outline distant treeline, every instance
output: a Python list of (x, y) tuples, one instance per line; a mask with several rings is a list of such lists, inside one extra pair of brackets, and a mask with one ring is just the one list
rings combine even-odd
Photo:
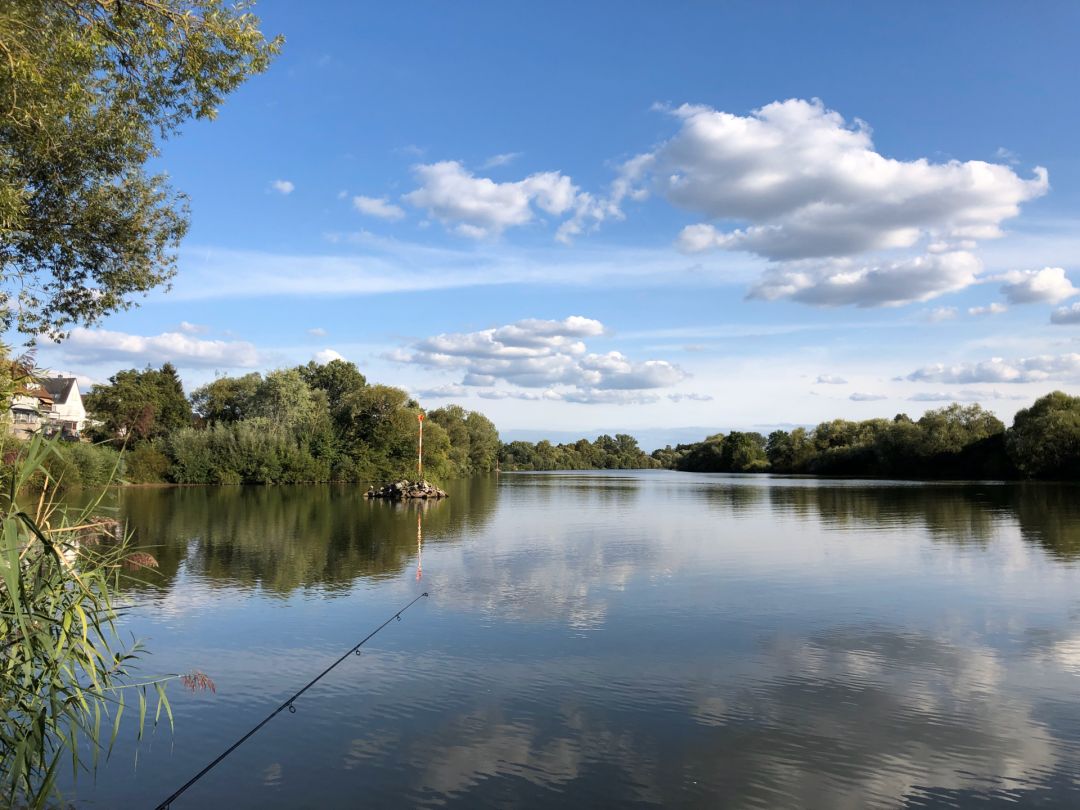
[[(415, 475), (419, 404), (401, 389), (369, 383), (353, 363), (337, 360), (269, 372), (219, 378), (186, 396), (176, 369), (168, 363), (159, 368), (122, 370), (84, 395), (90, 422), (84, 434), (96, 443), (63, 443), (51, 466), (67, 486), (97, 485), (109, 482), (207, 484), (340, 482), (376, 483)], [(767, 434), (735, 431), (645, 453), (632, 435), (620, 434), (556, 445), (548, 441), (501, 443), (495, 425), (482, 414), (451, 405), (428, 412), (424, 424), (424, 475), (436, 481), (502, 471), (666, 468), (702, 472), (765, 472), (836, 476), (971, 479), (1080, 479), (1080, 398), (1053, 391), (1016, 415), (1011, 428), (981, 406), (954, 404), (927, 412), (917, 420), (906, 415), (861, 421), (831, 420), (810, 429), (778, 430)]]
[(662, 467), (661, 462), (641, 450), (635, 437), (624, 434), (618, 434), (613, 438), (607, 435), (599, 436), (593, 443), (583, 438), (574, 443), (553, 445), (550, 441), (545, 440), (535, 443), (516, 441), (501, 446), (500, 461), (503, 470), (512, 471), (577, 470), (604, 469), (645, 469)]
[(768, 434), (735, 431), (711, 436), (700, 442), (659, 449), (651, 455), (662, 467), (697, 472), (764, 472), (873, 477), (964, 479), (993, 479), (1036, 478), (1071, 480), (1080, 478), (1080, 398), (1055, 391), (1037, 400), (1030, 408), (1019, 411), (1008, 429), (996, 416), (977, 405), (963, 406), (956, 404), (927, 412), (917, 421), (902, 413), (893, 418), (860, 421), (836, 420), (822, 423), (812, 429), (778, 430)]
[[(101, 484), (120, 449), (124, 449), (120, 478), (131, 483), (169, 482), (186, 484), (297, 483), (338, 481), (372, 483), (416, 475), (419, 404), (401, 389), (369, 383), (354, 364), (340, 360), (262, 373), (219, 378), (186, 396), (175, 367), (168, 363), (157, 369), (121, 371), (83, 397), (91, 421), (84, 433), (98, 445), (61, 445), (61, 459), (68, 484)], [(450, 406), (427, 412), (424, 424), (424, 473), (434, 481), (489, 472), (496, 467), (500, 443), (494, 424), (481, 414)]]

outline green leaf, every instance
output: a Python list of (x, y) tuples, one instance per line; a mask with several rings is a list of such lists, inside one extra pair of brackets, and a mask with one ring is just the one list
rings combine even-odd
[(125, 699), (122, 691), (119, 697), (111, 735), (106, 758), (110, 758), (116, 740), (118, 736), (120, 723), (125, 704)]
[(139, 707), (139, 717), (137, 735), (137, 739), (141, 741), (143, 735), (143, 731), (145, 723), (146, 709), (146, 697), (145, 686), (138, 689)]

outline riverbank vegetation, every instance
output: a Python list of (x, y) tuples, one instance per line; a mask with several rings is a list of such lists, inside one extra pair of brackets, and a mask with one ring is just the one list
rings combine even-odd
[(1067, 480), (1080, 479), (1080, 398), (1053, 391), (1017, 413), (1010, 428), (982, 406), (954, 404), (927, 412), (917, 420), (901, 413), (892, 418), (859, 421), (835, 420), (824, 422), (811, 429), (778, 430), (767, 434), (737, 431), (711, 436), (700, 442), (664, 448), (651, 454), (664, 468), (702, 472), (768, 472), (833, 476), (884, 477), (919, 479), (1003, 479), (1036, 478)]
[[(135, 572), (157, 567), (157, 561), (148, 553), (134, 550), (117, 530), (116, 521), (95, 515), (96, 502), (71, 512), (51, 501), (59, 483), (48, 470), (61, 443), (38, 436), (20, 443), (0, 434), (0, 454), (5, 462), (0, 469), (0, 636), (5, 642), (0, 668), (0, 754), (0, 792), (7, 807), (45, 807), (56, 797), (56, 781), (62, 761), (69, 761), (76, 773), (95, 767), (102, 755), (108, 756), (116, 740), (126, 704), (137, 718), (135, 732), (141, 740), (145, 727), (172, 717), (164, 687), (169, 681), (188, 676), (139, 677), (140, 644), (123, 642), (118, 631), (115, 598), (123, 571)], [(18, 494), (32, 487), (42, 492), (30, 507), (16, 499)], [(64, 451), (84, 455), (93, 448), (71, 446)]]
[[(102, 486), (118, 470), (127, 483), (238, 484), (349, 482), (371, 485), (415, 475), (419, 403), (399, 388), (369, 383), (354, 364), (339, 359), (268, 372), (220, 377), (186, 395), (175, 367), (122, 370), (84, 396), (91, 422), (85, 433), (94, 443), (62, 443), (46, 466), (63, 487)], [(501, 443), (495, 425), (482, 414), (452, 404), (426, 413), (424, 440), (424, 475), (439, 482), (501, 470), (523, 471), (663, 468), (699, 472), (742, 472), (919, 479), (1080, 479), (1080, 398), (1054, 391), (1017, 413), (1010, 427), (981, 406), (955, 404), (928, 411), (916, 420), (905, 414), (861, 421), (831, 420), (813, 427), (764, 433), (736, 431), (646, 453), (632, 436), (620, 434), (557, 444), (546, 441)]]
[[(369, 383), (355, 365), (340, 359), (259, 374), (220, 378), (193, 391), (187, 399), (175, 368), (166, 363), (160, 369), (122, 370), (86, 394), (85, 402), (93, 424), (86, 432), (102, 453), (124, 449), (124, 479), (131, 483), (260, 484), (343, 481), (371, 484), (408, 476), (416, 470), (419, 404), (401, 389)], [(424, 430), (424, 474), (436, 481), (490, 472), (496, 467), (500, 444), (495, 426), (481, 414), (450, 406), (428, 412)]]
[(516, 441), (503, 445), (500, 454), (501, 468), (508, 471), (584, 470), (597, 469), (649, 469), (663, 466), (660, 461), (641, 450), (635, 437), (618, 433), (615, 437), (601, 435), (593, 442), (583, 438), (576, 442), (555, 445), (545, 440), (534, 443)]

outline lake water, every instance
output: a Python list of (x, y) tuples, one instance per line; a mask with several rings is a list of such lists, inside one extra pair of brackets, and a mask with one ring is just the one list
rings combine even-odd
[(944, 807), (1004, 804), (1080, 807), (1080, 489), (1066, 486), (863, 482), (645, 472), (506, 474), (452, 485), (447, 502), (405, 506), (365, 500), (359, 487), (135, 489), (117, 495), (127, 528), (160, 559), (160, 577), (136, 590), (125, 626), (151, 649), (145, 673), (203, 671), (215, 680), (216, 694), (169, 688), (177, 721), (135, 751), (128, 734), (94, 780), (83, 776), (71, 796), (79, 807), (152, 808), (305, 682), (423, 590), (431, 593), (346, 661), (185, 794), (172, 808), (501, 807)]

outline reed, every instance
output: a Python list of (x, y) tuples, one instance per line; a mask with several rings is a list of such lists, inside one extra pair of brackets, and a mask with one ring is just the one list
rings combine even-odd
[[(57, 774), (66, 759), (76, 774), (96, 768), (102, 755), (108, 758), (118, 737), (125, 714), (136, 717), (135, 733), (141, 742), (147, 728), (156, 729), (164, 716), (172, 727), (172, 714), (165, 685), (181, 675), (147, 676), (138, 670), (143, 647), (136, 641), (123, 645), (117, 630), (122, 571), (155, 569), (157, 561), (145, 551), (134, 551), (114, 519), (99, 516), (100, 502), (69, 511), (53, 497), (62, 484), (48, 470), (50, 457), (58, 451), (54, 442), (38, 436), (23, 444), (2, 448), (5, 462), (0, 480), (0, 788), (5, 806), (42, 807), (57, 796)], [(33, 481), (37, 494), (29, 505), (21, 495)], [(184, 683), (206, 689), (205, 680), (189, 678)]]

